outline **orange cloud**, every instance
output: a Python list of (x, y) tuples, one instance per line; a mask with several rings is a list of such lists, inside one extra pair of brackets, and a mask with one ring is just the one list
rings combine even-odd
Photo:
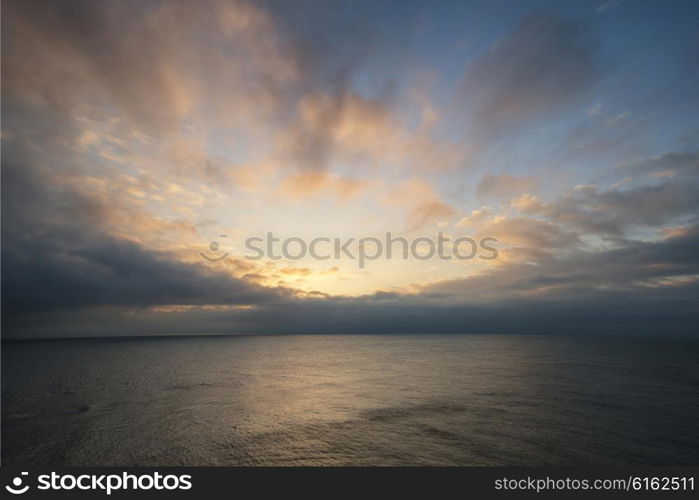
[(439, 219), (448, 218), (455, 214), (454, 208), (440, 201), (435, 200), (424, 203), (414, 208), (408, 215), (408, 230), (411, 231), (419, 229)]
[(346, 178), (341, 176), (324, 171), (308, 171), (294, 174), (288, 177), (281, 183), (280, 188), (281, 193), (292, 198), (304, 198), (321, 194), (346, 198), (355, 196), (369, 185), (369, 182), (360, 180)]

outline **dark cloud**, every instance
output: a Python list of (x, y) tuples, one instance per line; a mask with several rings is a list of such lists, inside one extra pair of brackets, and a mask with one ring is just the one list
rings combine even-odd
[(615, 335), (624, 336), (650, 335), (661, 336), (694, 335), (699, 314), (694, 296), (699, 292), (696, 282), (659, 289), (641, 290), (631, 294), (627, 291), (607, 290), (590, 291), (574, 300), (519, 298), (508, 297), (496, 302), (478, 304), (443, 301), (444, 296), (436, 291), (415, 296), (377, 297), (298, 299), (268, 303), (248, 309), (211, 310), (200, 308), (178, 312), (163, 312), (151, 309), (87, 309), (68, 312), (60, 310), (41, 313), (17, 321), (11, 336), (39, 337), (66, 336), (175, 334), (298, 334), (485, 333)]
[(65, 115), (39, 116), (25, 111), (21, 118), (14, 115), (15, 109), (10, 106), (3, 109), (3, 122), (8, 115), (19, 131), (3, 139), (2, 192), (2, 297), (3, 323), (11, 331), (16, 317), (47, 310), (115, 306), (144, 307), (163, 304), (247, 304), (259, 303), (289, 294), (285, 290), (264, 288), (219, 272), (214, 272), (205, 266), (181, 263), (166, 251), (149, 250), (136, 243), (110, 236), (101, 227), (104, 217), (112, 208), (108, 203), (85, 192), (55, 182), (78, 165), (80, 160), (69, 146), (76, 131)]
[(640, 228), (657, 229), (664, 224), (686, 224), (696, 222), (699, 211), (699, 182), (696, 177), (677, 176), (649, 184), (638, 184), (603, 190), (593, 186), (581, 187), (561, 197), (550, 204), (532, 208), (529, 212), (545, 216), (555, 222), (569, 225), (584, 233), (615, 238), (625, 238), (629, 231)]
[(505, 304), (513, 298), (525, 298), (531, 302), (587, 301), (587, 299), (607, 292), (626, 293), (629, 301), (635, 296), (661, 296), (668, 291), (668, 296), (674, 296), (674, 292), (699, 281), (699, 226), (692, 226), (681, 231), (676, 235), (660, 241), (627, 243), (626, 247), (594, 252), (583, 250), (567, 251), (560, 245), (555, 245), (534, 265), (529, 262), (507, 264), (498, 270), (465, 279), (447, 281), (428, 287), (426, 291), (474, 301), (500, 303)]
[(85, 230), (75, 229), (75, 233), (65, 231), (59, 236), (71, 240), (71, 247), (66, 249), (66, 243), (55, 238), (45, 241), (28, 238), (21, 245), (17, 242), (9, 243), (3, 249), (3, 310), (5, 315), (57, 308), (76, 308), (102, 306), (121, 306), (144, 307), (163, 304), (253, 304), (267, 301), (278, 295), (272, 290), (253, 285), (220, 272), (212, 272), (203, 265), (190, 265), (175, 261), (169, 255), (145, 250), (134, 244), (105, 237), (98, 239), (93, 236), (86, 241)]

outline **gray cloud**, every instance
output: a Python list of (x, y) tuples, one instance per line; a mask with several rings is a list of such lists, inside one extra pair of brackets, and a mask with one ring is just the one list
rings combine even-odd
[(76, 228), (74, 232), (64, 231), (59, 237), (71, 240), (71, 248), (65, 248), (65, 241), (54, 238), (47, 241), (28, 238), (21, 242), (15, 241), (5, 246), (3, 256), (3, 308), (5, 315), (57, 308), (75, 308), (105, 306), (121, 306), (144, 307), (163, 304), (253, 304), (266, 301), (282, 294), (231, 277), (223, 273), (211, 272), (203, 266), (189, 265), (177, 262), (167, 255), (147, 251), (134, 244), (105, 237), (97, 238), (93, 235), (86, 240), (85, 230)]
[(3, 122), (8, 115), (19, 131), (3, 138), (2, 199), (2, 290), (3, 324), (11, 330), (16, 317), (52, 309), (115, 306), (143, 307), (166, 304), (254, 304), (290, 294), (287, 290), (264, 288), (219, 272), (214, 272), (202, 265), (185, 264), (176, 260), (165, 251), (148, 250), (135, 243), (110, 236), (100, 228), (104, 217), (112, 208), (108, 203), (80, 190), (62, 185), (55, 181), (80, 166), (79, 159), (68, 145), (72, 143), (76, 132), (72, 120), (59, 113), (51, 117), (24, 112), (21, 118), (17, 117), (13, 106), (3, 107)]
[[(608, 293), (627, 293), (627, 299), (632, 300), (634, 296), (661, 296), (667, 292), (669, 296), (674, 296), (674, 292), (696, 285), (699, 272), (699, 226), (692, 226), (679, 234), (661, 241), (628, 243), (625, 247), (596, 252), (581, 250), (563, 252), (560, 246), (553, 248), (534, 265), (528, 262), (509, 264), (498, 270), (466, 279), (447, 281), (429, 286), (425, 291), (462, 299), (482, 302), (505, 303), (513, 298), (524, 299), (530, 302), (585, 302), (588, 298)], [(686, 277), (692, 277), (686, 284), (682, 279)]]
[(536, 178), (528, 176), (494, 175), (487, 172), (476, 186), (476, 194), (481, 199), (509, 199), (526, 193), (530, 193), (537, 187)]
[(199, 309), (170, 313), (146, 309), (87, 309), (70, 311), (56, 310), (22, 318), (9, 335), (27, 337), (174, 334), (282, 334), (477, 333), (507, 333), (563, 335), (568, 334), (633, 336), (638, 335), (693, 336), (699, 315), (693, 296), (699, 292), (698, 284), (690, 283), (660, 290), (651, 289), (634, 292), (607, 290), (589, 292), (575, 300), (551, 300), (512, 298), (484, 304), (444, 302), (444, 296), (436, 291), (416, 296), (377, 297), (305, 299), (266, 303), (254, 308), (241, 310), (213, 310)]
[(664, 153), (655, 157), (645, 158), (632, 162), (623, 164), (618, 166), (616, 169), (622, 173), (633, 175), (640, 173), (663, 176), (685, 175), (683, 174), (695, 175), (699, 174), (699, 151), (685, 151), (677, 152), (673, 151)]
[(663, 224), (690, 224), (696, 222), (699, 211), (699, 180), (694, 176), (676, 176), (649, 184), (638, 184), (603, 190), (591, 186), (581, 187), (561, 197), (548, 205), (535, 206), (528, 212), (545, 216), (551, 220), (574, 227), (581, 232), (614, 238), (624, 238), (630, 230), (641, 228), (659, 229)]
[(502, 128), (518, 125), (523, 119), (533, 119), (540, 115), (559, 110), (575, 102), (595, 80), (598, 72), (595, 54), (595, 44), (589, 28), (584, 22), (570, 19), (553, 12), (533, 12), (520, 22), (508, 36), (496, 42), (491, 49), (467, 67), (464, 82), (464, 94), (477, 127), (489, 134), (499, 134)]

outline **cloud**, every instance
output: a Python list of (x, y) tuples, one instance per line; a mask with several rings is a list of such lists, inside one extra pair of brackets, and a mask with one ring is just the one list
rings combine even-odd
[(451, 218), (455, 214), (455, 210), (450, 206), (440, 201), (430, 201), (419, 205), (412, 209), (408, 216), (408, 231), (415, 231), (439, 219)]
[(589, 234), (614, 237), (623, 237), (631, 230), (638, 228), (654, 228), (683, 221), (696, 220), (696, 215), (699, 211), (699, 185), (696, 180), (668, 179), (667, 181), (653, 184), (646, 184), (602, 190), (594, 186), (584, 186), (567, 193), (552, 203), (531, 208), (529, 210), (545, 216), (553, 221), (571, 226), (582, 232)]
[(699, 151), (683, 151), (681, 152), (668, 152), (655, 156), (621, 164), (616, 167), (618, 171), (631, 175), (642, 173), (657, 177), (668, 175), (674, 176), (684, 174), (694, 175), (699, 174)]
[(507, 199), (530, 192), (536, 188), (537, 182), (535, 177), (529, 176), (494, 175), (487, 172), (482, 178), (476, 187), (476, 193), (479, 198), (484, 199)]
[(368, 187), (371, 183), (367, 181), (358, 180), (344, 177), (324, 171), (306, 171), (293, 174), (283, 180), (279, 188), (280, 193), (291, 198), (307, 198), (314, 195), (323, 194), (327, 196), (346, 198), (350, 198), (355, 196)]
[(306, 267), (288, 267), (280, 269), (279, 272), (284, 275), (301, 276), (310, 276), (314, 274), (323, 275), (334, 274), (340, 271), (338, 266), (334, 266), (326, 269), (316, 270)]
[[(111, 107), (133, 126), (155, 136), (177, 132), (185, 121), (194, 119), (199, 112), (208, 111), (209, 118), (225, 119), (220, 112), (248, 123), (259, 120), (262, 111), (283, 105), (275, 91), (298, 76), (297, 58), (279, 38), (273, 19), (263, 10), (245, 1), (205, 1), (195, 6), (187, 2), (96, 2), (78, 0), (38, 2), (8, 1), (5, 11), (4, 35), (11, 49), (4, 52), (6, 90), (30, 101), (64, 109), (94, 113), (95, 109)], [(217, 106), (210, 110), (201, 109), (215, 102)], [(215, 71), (216, 79), (206, 78)]]
[(397, 184), (394, 188), (381, 198), (382, 203), (390, 207), (400, 207), (409, 209), (406, 215), (406, 230), (410, 232), (415, 231), (442, 219), (448, 219), (454, 216), (456, 212), (450, 205), (444, 202), (431, 184), (419, 178), (411, 178)]
[[(177, 258), (175, 249), (157, 251), (134, 239), (121, 238), (111, 233), (109, 224), (122, 208), (114, 205), (115, 199), (101, 197), (100, 193), (66, 182), (82, 165), (77, 150), (68, 147), (80, 133), (73, 121), (61, 115), (47, 116), (24, 113), (22, 118), (11, 121), (23, 132), (3, 138), (2, 201), (2, 291), (3, 321), (11, 332), (15, 322), (38, 311), (103, 307), (145, 307), (159, 305), (223, 304), (254, 305), (292, 292), (288, 290), (263, 288), (234, 277), (224, 270), (213, 271), (202, 264), (187, 263)], [(137, 204), (123, 213), (133, 228), (146, 223), (145, 229), (167, 225), (162, 220), (153, 226)], [(34, 147), (38, 139), (42, 148)], [(189, 227), (176, 228), (188, 232)]]
[[(692, 236), (659, 244), (642, 243), (628, 252), (604, 254), (586, 261), (578, 268), (578, 260), (562, 260), (550, 274), (543, 274), (531, 266), (518, 266), (475, 278), (447, 281), (426, 287), (416, 294), (380, 293), (353, 298), (345, 297), (310, 296), (260, 304), (255, 307), (192, 308), (167, 310), (162, 308), (118, 309), (86, 309), (68, 312), (59, 310), (42, 312), (29, 317), (9, 333), (14, 336), (95, 335), (95, 324), (103, 335), (182, 333), (273, 333), (278, 334), (341, 333), (492, 333), (618, 335), (693, 335), (699, 315), (694, 298), (699, 291), (699, 273), (696, 250), (698, 242), (696, 232)], [(658, 264), (671, 263), (679, 259), (672, 272), (694, 273), (694, 278), (669, 284)], [(618, 275), (608, 277), (604, 272), (631, 258), (630, 266), (620, 268)], [(628, 284), (621, 273), (635, 270), (629, 276), (642, 280), (636, 286)]]
[(529, 214), (541, 213), (544, 209), (544, 205), (538, 197), (530, 194), (526, 193), (518, 197), (513, 198), (510, 203), (517, 210), (522, 213)]
[(533, 119), (543, 114), (557, 111), (577, 101), (595, 80), (598, 72), (594, 45), (590, 29), (584, 22), (564, 17), (554, 12), (537, 11), (530, 14), (521, 21), (509, 35), (499, 40), (484, 54), (468, 65), (464, 79), (464, 97), (470, 107), (473, 123), (488, 135), (499, 133), (499, 129), (517, 125), (526, 119)]
[(511, 262), (533, 262), (540, 266), (539, 272), (545, 273), (551, 255), (578, 255), (587, 256), (604, 249), (629, 248), (637, 244), (638, 240), (657, 241), (673, 233), (673, 228), (685, 228), (699, 223), (699, 180), (696, 174), (696, 152), (668, 152), (652, 158), (644, 158), (621, 165), (614, 170), (624, 178), (607, 188), (591, 185), (582, 185), (562, 193), (548, 202), (528, 193), (512, 198), (508, 205), (501, 204), (498, 209), (485, 206), (462, 218), (458, 225), (467, 227), (477, 235), (497, 237), (502, 246), (500, 264)]
[[(652, 295), (674, 297), (689, 287), (699, 286), (699, 261), (696, 251), (699, 246), (699, 226), (693, 226), (685, 231), (659, 241), (649, 242), (636, 241), (621, 248), (598, 251), (579, 249), (573, 252), (551, 251), (534, 265), (528, 262), (515, 262), (470, 278), (445, 281), (425, 287), (425, 292), (462, 299), (500, 304), (505, 310), (509, 301), (523, 299), (529, 302), (583, 303), (603, 296), (615, 296), (619, 301), (625, 293), (627, 300), (644, 299)], [(618, 303), (610, 302), (609, 308), (618, 307)], [(699, 312), (695, 307), (694, 314)]]
[(397, 123), (393, 122), (389, 107), (380, 99), (371, 99), (346, 91), (338, 95), (318, 94), (307, 95), (300, 100), (298, 107), (298, 121), (292, 126), (284, 139), (283, 153), (296, 159), (298, 168), (316, 169), (326, 169), (334, 155), (351, 158), (367, 156), (371, 158), (381, 155), (394, 139), (396, 135)]
[(433, 186), (425, 180), (418, 178), (410, 178), (395, 185), (392, 190), (382, 197), (383, 203), (389, 206), (408, 206), (438, 199), (438, 196)]
[(526, 217), (516, 217), (506, 218), (502, 217), (486, 223), (479, 227), (477, 234), (484, 237), (488, 236), (497, 237), (500, 243), (524, 247), (533, 250), (538, 250), (549, 253), (562, 250), (578, 242), (578, 235), (573, 231), (554, 223)]
[(162, 304), (173, 305), (237, 304), (252, 305), (272, 299), (276, 293), (234, 278), (222, 272), (213, 272), (200, 265), (186, 264), (174, 260), (171, 256), (147, 251), (133, 243), (107, 239), (85, 242), (83, 233), (74, 237), (82, 237), (83, 244), (69, 249), (63, 248), (37, 249), (38, 242), (27, 241), (27, 246), (9, 245), (4, 248), (3, 269), (3, 309), (7, 315), (59, 308), (84, 308), (104, 306), (120, 306), (143, 307)]
[(477, 227), (481, 226), (484, 222), (492, 217), (495, 213), (494, 209), (490, 207), (485, 206), (481, 208), (473, 210), (470, 214), (462, 218), (457, 224), (457, 226), (462, 227)]
[(616, 7), (620, 5), (622, 1), (623, 0), (602, 0), (604, 1), (600, 2), (596, 10), (597, 13), (601, 13), (608, 10)]

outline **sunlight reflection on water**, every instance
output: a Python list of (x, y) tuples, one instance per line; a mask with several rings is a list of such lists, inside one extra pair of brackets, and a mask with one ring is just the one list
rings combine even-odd
[(442, 465), (696, 463), (699, 459), (699, 426), (694, 418), (699, 411), (699, 343), (690, 341), (656, 341), (559, 337), (414, 335), (368, 336), (271, 336), (12, 342), (3, 344), (3, 460), (5, 465), (53, 464), (79, 465)]

